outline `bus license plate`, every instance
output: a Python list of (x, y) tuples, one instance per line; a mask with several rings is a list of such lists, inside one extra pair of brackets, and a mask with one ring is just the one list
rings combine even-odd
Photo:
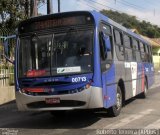
[(46, 98), (45, 100), (46, 104), (59, 104), (60, 102), (60, 98)]

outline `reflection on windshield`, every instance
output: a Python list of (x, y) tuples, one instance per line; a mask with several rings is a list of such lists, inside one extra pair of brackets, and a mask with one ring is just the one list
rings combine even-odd
[(61, 34), (54, 34), (46, 35), (40, 36), (42, 35), (36, 35), (29, 37), (21, 38), (21, 41), (19, 51), (19, 77), (36, 77), (60, 75), (83, 73), (91, 72), (92, 70), (92, 59), (91, 61), (92, 56), (93, 32), (89, 30), (89, 31), (74, 31)]
[(19, 74), (22, 78), (24, 76), (28, 77), (41, 76), (45, 76), (50, 75), (50, 55), (51, 47), (52, 35), (44, 35), (46, 36), (42, 36), (36, 37), (36, 36), (29, 38), (31, 37), (26, 38), (22, 38), (21, 41), (20, 49), (19, 54)]

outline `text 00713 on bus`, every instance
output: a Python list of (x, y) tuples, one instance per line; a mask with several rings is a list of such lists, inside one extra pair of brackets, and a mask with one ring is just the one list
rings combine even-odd
[(150, 44), (138, 35), (125, 28), (102, 14), (95, 11), (78, 11), (74, 12), (70, 12), (47, 15), (33, 18), (24, 21), (19, 24), (18, 30), (15, 61), (16, 99), (17, 105), (20, 110), (63, 112), (67, 110), (101, 108), (106, 109), (108, 114), (115, 116), (119, 115), (124, 101), (134, 96), (139, 95), (144, 98), (146, 97), (147, 91), (153, 83), (153, 78), (154, 70), (152, 62), (152, 56)]

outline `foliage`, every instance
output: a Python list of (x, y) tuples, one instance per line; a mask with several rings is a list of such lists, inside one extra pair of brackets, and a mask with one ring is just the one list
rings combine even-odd
[(145, 36), (152, 38), (160, 38), (160, 27), (156, 26), (158, 25), (153, 25), (149, 22), (136, 20), (138, 19), (134, 16), (131, 16), (125, 13), (120, 13), (116, 11), (108, 10), (102, 10), (101, 12), (105, 15), (106, 15), (110, 18), (124, 26), (130, 29), (137, 29), (139, 33)]
[[(23, 20), (30, 17), (30, 4), (31, 6), (30, 1), (32, 0), (0, 0), (0, 28), (4, 27), (5, 28), (12, 28), (10, 29), (16, 28), (18, 23)], [(44, 0), (38, 0), (38, 5), (45, 2), (44, 1)]]
[(1, 28), (2, 26), (7, 28), (7, 27), (11, 28), (16, 27), (17, 24), (19, 20), (23, 20), (25, 18), (24, 13), (24, 7), (22, 1), (18, 2), (20, 1), (14, 0), (1, 0), (0, 5), (0, 20), (2, 21), (1, 24)]

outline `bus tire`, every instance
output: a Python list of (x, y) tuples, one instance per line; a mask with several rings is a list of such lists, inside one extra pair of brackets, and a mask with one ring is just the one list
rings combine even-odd
[(122, 97), (122, 93), (120, 87), (118, 86), (117, 88), (116, 99), (117, 97), (116, 101), (116, 105), (113, 106), (107, 109), (107, 112), (108, 116), (115, 117), (119, 115), (121, 111), (122, 107), (122, 102), (123, 104), (122, 100), (123, 102)]
[(147, 87), (147, 83), (145, 79), (144, 88), (144, 92), (139, 95), (139, 97), (145, 99), (147, 96), (148, 88)]
[(55, 117), (61, 117), (65, 116), (66, 112), (67, 111), (62, 110), (64, 111), (50, 111), (51, 115), (53, 115)]

